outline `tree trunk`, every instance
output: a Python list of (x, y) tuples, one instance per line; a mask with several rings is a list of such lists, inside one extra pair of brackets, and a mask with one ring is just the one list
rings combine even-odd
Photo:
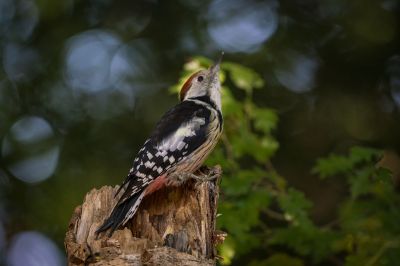
[(87, 194), (82, 205), (76, 208), (72, 217), (66, 234), (65, 243), (69, 265), (111, 265), (115, 266), (134, 265), (215, 265), (216, 254), (215, 245), (223, 240), (225, 236), (224, 232), (217, 233), (215, 229), (216, 224), (217, 204), (219, 193), (219, 182), (221, 174), (221, 168), (217, 166), (210, 170), (218, 173), (218, 179), (198, 184), (191, 180), (179, 187), (168, 187), (160, 190), (145, 198), (133, 219), (129, 222), (125, 228), (115, 231), (112, 237), (108, 238), (106, 234), (100, 234), (97, 240), (94, 233), (110, 213), (118, 200), (113, 197), (118, 187), (105, 186), (98, 190), (94, 189)]

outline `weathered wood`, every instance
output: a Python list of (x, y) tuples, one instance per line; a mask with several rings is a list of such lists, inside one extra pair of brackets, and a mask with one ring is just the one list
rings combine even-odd
[(108, 239), (107, 234), (100, 234), (97, 240), (94, 233), (98, 227), (110, 213), (117, 200), (113, 197), (118, 187), (105, 186), (98, 190), (94, 189), (87, 194), (82, 205), (76, 208), (70, 222), (65, 240), (65, 245), (69, 265), (108, 265), (112, 266), (135, 265), (215, 265), (216, 252), (215, 247), (217, 242), (224, 238), (224, 234), (215, 231), (217, 208), (217, 202), (219, 194), (219, 182), (221, 174), (221, 168), (217, 166), (209, 170), (218, 173), (219, 177), (214, 181), (205, 182), (197, 185), (191, 180), (181, 187), (168, 187), (154, 193), (144, 199), (135, 217), (129, 222), (125, 228), (115, 231), (112, 237)]

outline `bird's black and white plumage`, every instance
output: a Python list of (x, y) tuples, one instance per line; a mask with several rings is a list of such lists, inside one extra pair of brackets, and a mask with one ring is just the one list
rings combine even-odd
[(135, 158), (132, 168), (117, 193), (121, 195), (111, 214), (98, 229), (97, 233), (110, 229), (110, 235), (120, 226), (125, 224), (136, 212), (144, 196), (153, 192), (168, 183), (168, 177), (177, 173), (192, 173), (200, 167), (217, 142), (222, 132), (222, 121), (219, 74), (219, 62), (207, 70), (199, 71), (191, 76), (182, 88), (180, 96), (181, 102), (166, 113), (157, 124), (151, 136), (147, 139)]

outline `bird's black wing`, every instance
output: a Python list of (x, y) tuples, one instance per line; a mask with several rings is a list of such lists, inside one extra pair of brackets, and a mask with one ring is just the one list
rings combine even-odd
[(207, 140), (208, 127), (211, 111), (203, 105), (190, 101), (184, 101), (177, 105), (165, 114), (158, 123), (149, 139), (145, 143), (138, 153), (132, 168), (117, 193), (118, 194), (120, 190), (124, 191), (117, 204), (110, 215), (98, 229), (97, 233), (103, 232), (111, 228), (110, 235), (121, 225), (125, 224), (135, 213), (139, 205), (145, 194), (145, 190), (148, 185), (158, 177), (162, 175), (170, 168), (174, 166), (184, 158), (194, 151)]
[(208, 132), (207, 128), (211, 114), (211, 111), (205, 106), (192, 101), (184, 101), (174, 107), (166, 113), (164, 115), (157, 124), (153, 132), (138, 153), (130, 172), (122, 186), (125, 190), (119, 201), (121, 203), (142, 190), (157, 177), (162, 175), (170, 168), (174, 166), (188, 155), (197, 149), (200, 145), (206, 141)]

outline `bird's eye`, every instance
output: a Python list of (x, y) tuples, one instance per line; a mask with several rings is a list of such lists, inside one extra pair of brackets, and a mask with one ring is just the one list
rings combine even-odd
[(203, 76), (199, 76), (197, 79), (198, 82), (202, 82), (204, 79), (204, 77)]

